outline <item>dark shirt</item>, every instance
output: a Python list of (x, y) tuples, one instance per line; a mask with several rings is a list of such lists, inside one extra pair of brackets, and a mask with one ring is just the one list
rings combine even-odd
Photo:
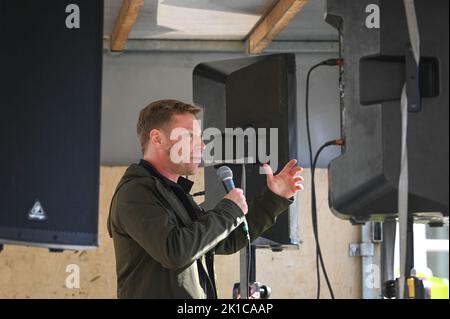
[[(139, 165), (147, 169), (150, 174), (158, 178), (164, 186), (171, 190), (178, 198), (190, 216), (192, 221), (195, 221), (201, 217), (205, 213), (201, 207), (195, 204), (195, 205), (189, 200), (188, 195), (191, 190), (194, 183), (188, 179), (181, 176), (178, 179), (176, 183), (159, 173), (148, 161), (141, 159)], [(208, 273), (206, 273), (199, 259), (197, 260), (197, 264), (199, 275), (200, 283), (203, 288), (208, 299), (217, 299), (214, 274), (214, 258), (212, 253), (208, 253), (205, 257)], [(209, 284), (208, 276), (212, 280)]]

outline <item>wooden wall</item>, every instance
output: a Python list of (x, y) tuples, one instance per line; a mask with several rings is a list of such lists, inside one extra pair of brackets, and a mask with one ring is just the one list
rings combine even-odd
[[(116, 186), (126, 167), (101, 167), (100, 196), (99, 249), (78, 252), (68, 251), (60, 253), (49, 253), (47, 249), (6, 245), (0, 255), (0, 298), (116, 298), (116, 288), (115, 263), (112, 241), (107, 235), (106, 222), (110, 200)], [(274, 253), (269, 250), (257, 250), (257, 280), (271, 287), (273, 298), (315, 298), (315, 246), (312, 233), (308, 182), (309, 178), (308, 171), (304, 171), (305, 189), (300, 196), (300, 233), (303, 243), (298, 250), (288, 250)], [(337, 298), (361, 298), (361, 270), (359, 259), (348, 257), (348, 243), (358, 242), (360, 235), (359, 228), (337, 218), (329, 211), (327, 197), (326, 170), (317, 170), (317, 181), (319, 222), (322, 251), (332, 284)], [(239, 280), (239, 253), (229, 256), (218, 256), (216, 260), (219, 294), (220, 298), (230, 298), (233, 284)], [(80, 272), (80, 288), (68, 289), (65, 284), (66, 278), (71, 274), (66, 272), (66, 267), (71, 264), (79, 265)], [(322, 298), (329, 297), (322, 277)], [(201, 182), (197, 182), (194, 191), (202, 190)], [(195, 179), (202, 180), (202, 172)]]

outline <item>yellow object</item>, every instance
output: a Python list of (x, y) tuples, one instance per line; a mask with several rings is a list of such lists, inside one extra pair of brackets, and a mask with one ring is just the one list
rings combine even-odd
[(408, 296), (410, 298), (415, 298), (415, 279), (410, 277), (411, 278), (407, 278)]
[(435, 277), (428, 277), (427, 280), (431, 282), (431, 299), (449, 299), (449, 283), (448, 279)]
[[(417, 277), (422, 279), (426, 282), (424, 282), (425, 287), (429, 290), (431, 299), (449, 299), (449, 282), (447, 278), (442, 278), (424, 275), (424, 274), (419, 273), (418, 272)], [(408, 288), (409, 290), (409, 285)]]

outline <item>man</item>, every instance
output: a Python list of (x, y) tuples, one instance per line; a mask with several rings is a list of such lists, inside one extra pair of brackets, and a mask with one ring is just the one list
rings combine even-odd
[[(138, 164), (132, 164), (126, 171), (118, 185), (112, 200), (108, 222), (108, 231), (114, 242), (116, 261), (118, 298), (217, 298), (213, 260), (215, 254), (230, 254), (238, 251), (247, 244), (247, 238), (241, 224), (246, 216), (248, 223), (251, 240), (255, 239), (275, 222), (277, 215), (288, 208), (296, 191), (302, 188), (302, 178), (298, 174), (302, 169), (295, 166), (297, 160), (291, 160), (278, 175), (274, 176), (269, 165), (264, 165), (264, 170), (267, 175), (267, 190), (248, 207), (242, 189), (235, 189), (228, 193), (212, 210), (205, 212), (194, 202), (189, 192), (193, 182), (181, 176), (193, 175), (197, 172), (201, 156), (205, 146), (201, 138), (201, 129), (195, 116), (202, 110), (198, 107), (174, 100), (160, 100), (150, 104), (140, 112), (137, 128), (142, 150), (143, 158)], [(183, 132), (188, 136), (178, 135), (174, 140), (173, 135), (174, 131)]]

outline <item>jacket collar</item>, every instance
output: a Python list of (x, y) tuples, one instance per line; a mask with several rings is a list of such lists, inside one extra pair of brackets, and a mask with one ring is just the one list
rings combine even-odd
[(184, 177), (180, 176), (177, 181), (177, 183), (174, 182), (163, 175), (156, 170), (152, 164), (147, 161), (143, 159), (141, 159), (139, 163), (139, 165), (140, 165), (147, 169), (151, 175), (152, 175), (156, 177), (161, 180), (163, 184), (167, 187), (181, 187), (185, 193), (189, 193), (191, 190), (193, 186), (194, 182)]

